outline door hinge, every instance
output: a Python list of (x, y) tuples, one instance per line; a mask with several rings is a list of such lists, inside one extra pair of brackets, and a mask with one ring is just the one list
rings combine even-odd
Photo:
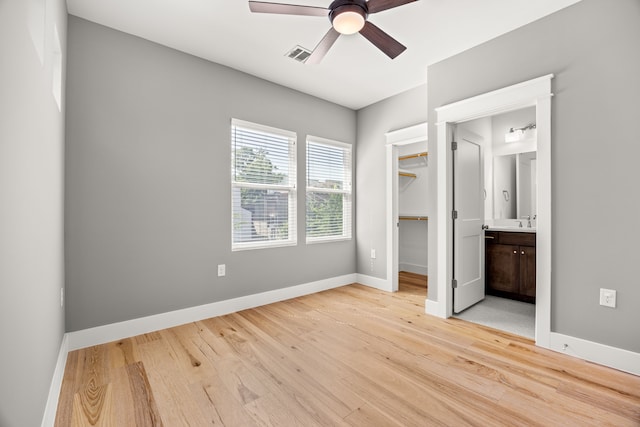
[(458, 145), (457, 141), (452, 141), (451, 146), (451, 150), (454, 151), (458, 149)]
[(452, 219), (454, 219), (454, 220), (458, 218), (458, 214), (457, 210), (453, 210), (452, 213)]
[(457, 289), (458, 285), (457, 281), (456, 279), (452, 279), (452, 287), (453, 289)]

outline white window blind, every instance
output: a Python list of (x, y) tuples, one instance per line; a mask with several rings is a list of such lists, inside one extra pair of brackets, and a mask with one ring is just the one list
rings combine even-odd
[(295, 245), (297, 240), (296, 219), (296, 133), (233, 119), (232, 124), (232, 250), (250, 249), (289, 245)]
[(307, 243), (347, 239), (352, 238), (352, 150), (351, 145), (309, 136), (307, 143), (306, 216), (306, 239)]

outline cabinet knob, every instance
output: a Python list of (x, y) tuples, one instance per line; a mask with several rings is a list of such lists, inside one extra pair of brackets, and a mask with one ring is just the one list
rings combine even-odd
[(517, 254), (517, 251), (515, 250), (512, 252), (515, 254)]
[(521, 251), (521, 254), (523, 255), (526, 253), (523, 251)]

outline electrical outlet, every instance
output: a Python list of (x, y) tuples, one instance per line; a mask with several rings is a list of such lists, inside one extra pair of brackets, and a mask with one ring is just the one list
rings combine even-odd
[(222, 277), (226, 275), (226, 265), (224, 264), (219, 264), (218, 267), (218, 277)]
[(371, 259), (376, 259), (376, 251), (375, 249), (371, 249)]
[(616, 290), (613, 290), (601, 288), (600, 291), (600, 305), (615, 308), (616, 306)]
[(63, 308), (64, 306), (64, 288), (60, 288), (60, 307)]

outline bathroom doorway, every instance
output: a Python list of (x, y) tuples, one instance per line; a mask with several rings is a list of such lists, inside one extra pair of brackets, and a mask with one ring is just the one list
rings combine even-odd
[(456, 125), (477, 119), (535, 106), (537, 133), (537, 165), (536, 246), (535, 337), (536, 345), (547, 348), (551, 347), (550, 321), (551, 317), (551, 137), (551, 83), (553, 76), (551, 74), (436, 108), (436, 140), (432, 146), (434, 193), (430, 201), (434, 202), (433, 227), (429, 234), (429, 269), (430, 283), (425, 312), (444, 318), (451, 317), (453, 313), (453, 262), (453, 205), (451, 160), (452, 133)]
[(535, 245), (537, 193), (537, 170), (536, 107), (530, 106), (525, 108), (476, 119), (456, 124), (453, 133), (457, 145), (452, 159), (454, 208), (457, 214), (453, 224), (454, 244), (454, 278), (457, 282), (453, 297), (454, 317), (513, 333), (532, 339), (535, 335), (535, 272), (536, 256)]

